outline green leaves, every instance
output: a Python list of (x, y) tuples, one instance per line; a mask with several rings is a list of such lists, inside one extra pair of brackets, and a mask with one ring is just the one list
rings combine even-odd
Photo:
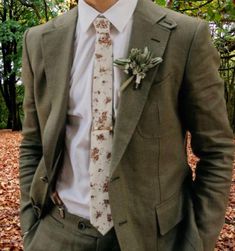
[(23, 27), (16, 21), (12, 20), (8, 20), (8, 21), (3, 22), (0, 27), (0, 42), (8, 42), (17, 41), (21, 40), (22, 36)]
[(131, 77), (122, 85), (121, 90), (122, 91), (128, 86), (135, 76), (136, 89), (138, 88), (141, 82), (141, 80), (145, 78), (146, 76), (147, 71), (154, 67), (162, 62), (162, 58), (160, 57), (153, 57), (151, 52), (149, 50), (146, 46), (142, 52), (140, 49), (135, 48), (131, 49), (130, 56), (126, 59), (118, 59), (114, 61), (114, 65), (124, 70), (125, 73), (131, 75)]
[(159, 0), (155, 0), (156, 3), (162, 6), (166, 5), (170, 8), (182, 13), (184, 13), (190, 16), (199, 17), (204, 19), (210, 22), (219, 22), (225, 20), (235, 20), (235, 4), (233, 0), (194, 0), (190, 1), (176, 0), (169, 0), (165, 1)]

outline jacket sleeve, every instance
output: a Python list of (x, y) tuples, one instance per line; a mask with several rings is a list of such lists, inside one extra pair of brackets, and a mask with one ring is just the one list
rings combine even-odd
[(193, 183), (192, 193), (196, 221), (205, 251), (213, 251), (218, 236), (224, 221), (224, 215), (227, 203), (229, 190), (231, 182), (232, 165), (234, 148), (233, 143), (233, 135), (228, 120), (224, 95), (224, 84), (218, 73), (219, 61), (219, 56), (217, 50), (213, 47), (207, 23), (203, 21), (200, 21), (193, 37), (188, 57), (185, 73), (183, 103), (183, 117), (185, 120), (187, 128), (190, 132), (192, 137), (191, 145), (194, 153), (200, 160), (197, 165), (196, 172), (196, 179)]
[(35, 172), (42, 155), (42, 148), (40, 132), (34, 96), (34, 75), (32, 70), (28, 53), (27, 44), (27, 37), (30, 30), (27, 30), (24, 35), (23, 49), (22, 62), (22, 77), (23, 83), (25, 87), (25, 93), (23, 106), (24, 110), (23, 134), (23, 138), (20, 147), (20, 189), (21, 193), (20, 210), (20, 216), (21, 228), (23, 233), (27, 232), (34, 224), (37, 220), (37, 217), (32, 206), (30, 198), (30, 189), (33, 178)]

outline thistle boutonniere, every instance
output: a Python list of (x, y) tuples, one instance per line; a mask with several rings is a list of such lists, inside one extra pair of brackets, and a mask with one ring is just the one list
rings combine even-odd
[(131, 49), (130, 55), (127, 59), (123, 58), (117, 59), (114, 61), (114, 65), (123, 70), (127, 74), (131, 76), (121, 85), (120, 91), (124, 91), (127, 86), (131, 83), (134, 78), (135, 80), (135, 84), (134, 89), (139, 89), (141, 86), (141, 81), (146, 77), (146, 73), (152, 68), (156, 66), (162, 62), (163, 61), (161, 57), (153, 57), (151, 52), (149, 50), (146, 46), (142, 52), (140, 49), (135, 48)]

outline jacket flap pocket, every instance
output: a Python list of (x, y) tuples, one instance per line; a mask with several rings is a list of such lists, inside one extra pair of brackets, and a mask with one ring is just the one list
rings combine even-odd
[(160, 234), (163, 235), (165, 234), (181, 221), (183, 217), (183, 195), (182, 193), (178, 193), (176, 194), (175, 194), (170, 198), (158, 206), (156, 206), (156, 210), (157, 218), (159, 224)]

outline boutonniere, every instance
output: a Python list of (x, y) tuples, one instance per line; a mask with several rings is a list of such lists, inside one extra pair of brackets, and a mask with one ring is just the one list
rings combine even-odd
[(114, 61), (114, 65), (123, 70), (127, 74), (131, 76), (124, 82), (120, 88), (120, 91), (122, 91), (131, 83), (134, 78), (135, 82), (134, 89), (139, 89), (141, 86), (141, 81), (146, 77), (146, 73), (152, 68), (156, 66), (162, 62), (163, 61), (161, 57), (153, 57), (151, 52), (149, 50), (146, 46), (142, 52), (140, 49), (135, 48), (131, 49), (130, 55), (127, 59), (123, 58), (117, 59)]

